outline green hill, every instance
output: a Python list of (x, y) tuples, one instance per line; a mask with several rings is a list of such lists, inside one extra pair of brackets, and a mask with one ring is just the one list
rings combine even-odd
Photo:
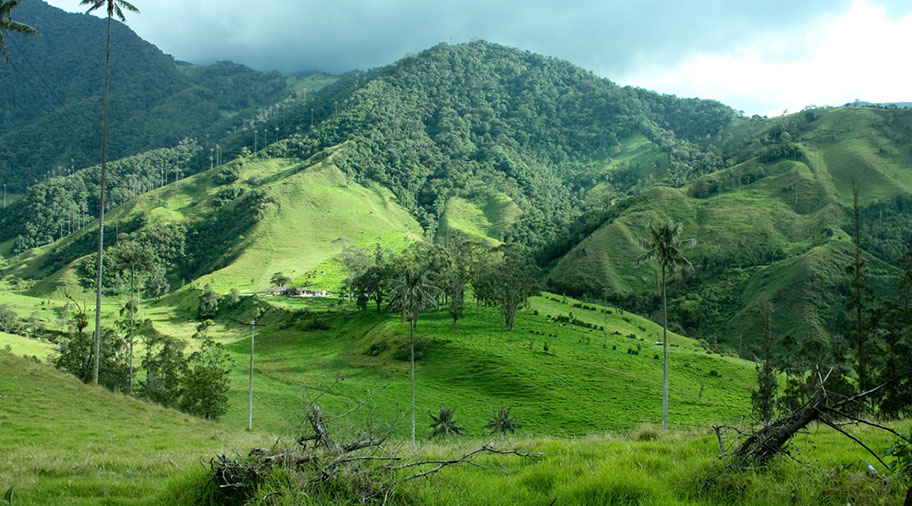
[[(24, 0), (16, 9), (17, 19), (40, 30), (41, 36), (25, 37), (15, 33), (10, 34), (10, 65), (0, 66), (0, 84), (4, 91), (0, 104), (0, 178), (13, 191), (21, 191), (49, 176), (60, 175), (98, 163), (100, 159), (102, 100), (104, 76), (106, 22), (96, 16), (67, 13), (40, 0)], [(152, 149), (175, 146), (184, 138), (196, 138), (207, 151), (229, 133), (248, 126), (248, 119), (261, 125), (258, 115), (277, 115), (267, 108), (291, 95), (297, 89), (307, 88), (326, 77), (286, 78), (276, 73), (259, 72), (227, 61), (204, 67), (180, 65), (153, 45), (141, 39), (125, 25), (115, 21), (112, 32), (113, 49), (110, 115), (112, 134), (109, 143), (109, 160), (117, 159)], [(201, 156), (192, 167), (192, 172), (209, 165)]]
[[(479, 463), (506, 471), (473, 467), (452, 467), (427, 479), (408, 482), (397, 488), (391, 504), (537, 504), (558, 497), (569, 504), (650, 503), (681, 505), (714, 504), (771, 505), (785, 502), (826, 503), (835, 498), (858, 504), (895, 504), (905, 493), (898, 481), (868, 475), (861, 460), (870, 458), (864, 450), (833, 431), (820, 429), (796, 437), (790, 449), (802, 462), (785, 459), (774, 461), (771, 471), (729, 472), (719, 460), (715, 436), (705, 431), (663, 434), (647, 425), (628, 431), (574, 438), (521, 436), (499, 440), (497, 445), (544, 453), (539, 459), (483, 458)], [(16, 505), (149, 504), (197, 504), (204, 497), (205, 463), (217, 455), (244, 455), (253, 447), (269, 448), (284, 436), (258, 431), (250, 434), (230, 425), (208, 422), (86, 385), (68, 376), (0, 351), (0, 397), (4, 407), (0, 415), (0, 442), (4, 450), (0, 458), (0, 487), (13, 486)], [(403, 453), (429, 459), (452, 458), (476, 448), (489, 439), (467, 438), (457, 441), (402, 448)], [(274, 499), (300, 496), (301, 489), (285, 479), (271, 480), (259, 491)], [(891, 444), (885, 432), (856, 427), (844, 428), (879, 452)], [(276, 407), (264, 403), (261, 390), (257, 390), (257, 413)], [(465, 424), (461, 407), (457, 413)]]
[[(646, 316), (659, 309), (651, 267), (633, 265), (639, 252), (631, 240), (642, 235), (648, 222), (670, 218), (683, 222), (686, 236), (698, 239), (696, 248), (688, 252), (696, 271), (672, 283), (671, 324), (680, 332), (750, 354), (757, 331), (756, 306), (764, 299), (772, 299), (777, 334), (835, 336), (844, 332), (845, 267), (852, 242), (851, 210), (853, 182), (858, 184), (862, 216), (862, 245), (876, 292), (888, 293), (898, 257), (912, 245), (912, 175), (907, 140), (912, 128), (911, 111), (868, 108), (810, 110), (774, 120), (742, 118), (718, 102), (680, 99), (616, 85), (562, 61), (483, 42), (452, 46), (443, 44), (365, 74), (352, 74), (328, 86), (312, 106), (326, 112), (312, 125), (299, 108), (275, 123), (276, 140), (261, 148), (264, 135), (250, 139), (250, 131), (234, 137), (227, 152), (239, 154), (222, 167), (149, 193), (112, 212), (114, 231), (143, 236), (157, 245), (161, 231), (187, 248), (170, 262), (168, 276), (171, 287), (211, 283), (220, 290), (265, 288), (273, 272), (283, 271), (299, 283), (334, 290), (342, 276), (337, 256), (345, 238), (365, 247), (378, 242), (399, 250), (412, 238), (442, 241), (451, 234), (463, 234), (488, 245), (515, 240), (537, 251), (553, 291), (600, 300), (607, 287), (612, 303)], [(7, 255), (19, 250), (13, 230), (26, 230), (32, 245), (65, 238), (14, 258), (3, 273), (36, 283), (30, 294), (50, 294), (77, 280), (92, 249), (91, 224), (73, 228), (65, 210), (69, 179), (41, 186), (18, 202), (5, 220), (8, 238), (1, 246)], [(151, 155), (134, 162), (127, 167), (156, 166)], [(237, 170), (236, 181), (220, 181), (222, 171)], [(119, 203), (143, 192), (122, 191)]]
[[(420, 319), (417, 334), (421, 343), (417, 371), (418, 412), (434, 411), (442, 404), (457, 407), (468, 434), (482, 436), (482, 427), (496, 407), (511, 406), (529, 434), (588, 434), (628, 428), (661, 419), (661, 345), (661, 327), (630, 313), (608, 311), (607, 318), (596, 305), (585, 308), (577, 301), (549, 295), (532, 299), (529, 310), (517, 316), (517, 331), (499, 331), (497, 311), (484, 307), (480, 314), (469, 314), (451, 331), (452, 320), (445, 311), (430, 311)], [(314, 392), (332, 386), (320, 399), (326, 409), (340, 411), (373, 390), (376, 406), (371, 412), (380, 420), (395, 420), (409, 404), (408, 325), (400, 322), (397, 314), (334, 315), (317, 306), (280, 297), (267, 299), (292, 311), (317, 311), (290, 316), (273, 311), (264, 318), (268, 325), (256, 332), (257, 424), (274, 431), (289, 430), (297, 420), (299, 407), (287, 400), (301, 397), (301, 387)], [(693, 340), (674, 335), (670, 338), (672, 371), (671, 418), (675, 427), (694, 427), (709, 419), (735, 421), (749, 409), (749, 393), (755, 374), (752, 363), (709, 353)], [(235, 370), (231, 409), (224, 419), (241, 427), (246, 421), (246, 393), (249, 338), (241, 327), (232, 334), (230, 349), (239, 367)], [(306, 331), (311, 314), (324, 320), (329, 330)], [(555, 319), (571, 315), (579, 324), (562, 324)], [(606, 337), (597, 327), (608, 322), (607, 348), (602, 348)], [(407, 436), (407, 423), (396, 429), (399, 436)], [(366, 412), (353, 415), (356, 420), (370, 415)]]
[[(634, 265), (639, 252), (632, 239), (643, 236), (648, 223), (671, 218), (684, 224), (684, 236), (697, 239), (697, 246), (686, 254), (695, 264), (695, 271), (672, 286), (672, 315), (679, 329), (695, 336), (712, 335), (731, 346), (760, 334), (755, 308), (763, 298), (774, 303), (777, 331), (798, 336), (841, 334), (844, 329), (843, 307), (848, 284), (844, 271), (850, 260), (854, 231), (851, 213), (853, 184), (857, 184), (863, 217), (862, 244), (873, 284), (879, 293), (889, 293), (889, 280), (896, 272), (895, 261), (910, 246), (907, 223), (901, 222), (912, 179), (912, 162), (902, 135), (912, 124), (912, 114), (906, 111), (867, 109), (817, 111), (784, 119), (767, 134), (794, 131), (793, 157), (776, 156), (776, 142), (744, 162), (696, 179), (683, 188), (657, 187), (632, 200), (556, 262), (549, 279), (554, 288), (569, 293), (588, 293), (598, 297), (606, 286), (616, 301), (636, 311), (650, 311), (658, 307), (642, 298), (654, 292), (655, 283), (651, 268)], [(881, 225), (885, 209), (894, 228)]]
[(0, 412), (0, 444), (4, 449), (0, 458), (0, 488), (15, 486), (14, 504), (159, 504), (173, 502), (167, 490), (185, 482), (189, 470), (217, 454), (245, 451), (252, 446), (270, 444), (270, 436), (260, 433), (246, 434), (235, 428), (202, 420), (83, 384), (73, 377), (0, 351), (0, 396), (3, 408)]

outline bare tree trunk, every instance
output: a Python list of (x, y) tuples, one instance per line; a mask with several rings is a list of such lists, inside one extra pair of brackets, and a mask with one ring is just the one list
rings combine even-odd
[(249, 376), (248, 399), (248, 430), (252, 430), (253, 391), (253, 381), (254, 361), (255, 331), (256, 321), (255, 319), (251, 321), (251, 340), (250, 357)]
[(111, 31), (112, 20), (109, 14), (107, 21), (107, 40), (105, 74), (105, 82), (103, 116), (102, 163), (100, 182), (99, 227), (97, 261), (96, 292), (96, 305), (93, 383), (98, 384), (100, 361), (101, 319), (101, 300), (103, 261), (105, 195), (107, 160), (107, 144), (109, 100), (110, 65)]
[(607, 317), (608, 313), (607, 300), (607, 288), (605, 291), (605, 295), (603, 298), (604, 310), (603, 308), (604, 314), (604, 323), (603, 327), (604, 335), (603, 349), (607, 349), (608, 334), (607, 327)]
[(416, 319), (414, 314), (410, 326), (410, 348), (411, 368), (410, 372), (411, 376), (411, 429), (410, 434), (412, 443), (414, 443), (416, 438), (415, 402), (415, 367), (414, 344), (414, 331), (416, 323)]
[(665, 267), (662, 265), (662, 286), (663, 308), (663, 430), (667, 430), (669, 418), (668, 413), (669, 380), (668, 375), (668, 364), (667, 309), (666, 284), (665, 277)]
[(131, 265), (131, 288), (130, 311), (130, 323), (129, 362), (129, 395), (133, 396), (134, 374), (134, 355), (133, 351), (134, 347), (134, 322), (135, 300), (135, 270)]

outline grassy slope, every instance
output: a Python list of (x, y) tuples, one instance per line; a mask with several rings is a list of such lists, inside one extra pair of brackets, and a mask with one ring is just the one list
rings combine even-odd
[[(483, 458), (478, 462), (505, 468), (507, 474), (471, 467), (449, 469), (429, 479), (410, 482), (398, 488), (392, 504), (549, 504), (556, 496), (561, 504), (835, 504), (840, 501), (855, 504), (896, 504), (902, 492), (898, 483), (866, 475), (861, 459), (870, 460), (863, 450), (832, 431), (813, 427), (795, 440), (792, 454), (813, 468), (784, 459), (774, 461), (771, 471), (728, 474), (716, 459), (718, 449), (715, 437), (706, 431), (663, 434), (647, 425), (625, 433), (598, 434), (581, 438), (523, 437), (498, 441), (499, 446), (545, 452), (541, 459), (519, 461), (516, 457)], [(201, 463), (218, 454), (245, 454), (251, 447), (269, 447), (276, 436), (208, 422), (85, 385), (68, 376), (0, 351), (0, 446), (0, 487), (16, 486), (15, 505), (54, 505), (109, 504), (119, 505), (192, 504), (196, 488), (205, 480)], [(478, 447), (489, 439), (472, 438), (423, 446), (415, 451), (426, 458), (452, 457)], [(890, 445), (890, 439), (883, 432), (846, 427), (878, 452)], [(465, 413), (457, 412), (460, 422), (466, 423)], [(412, 454), (411, 446), (399, 449), (405, 454)]]
[(498, 194), (478, 202), (474, 202), (458, 197), (452, 197), (448, 201), (438, 227), (437, 236), (443, 238), (453, 231), (491, 246), (500, 245), (500, 240), (508, 230), (517, 220), (522, 212), (516, 204), (507, 196), (503, 194)]
[(189, 469), (219, 453), (243, 452), (253, 446), (269, 444), (271, 438), (258, 433), (247, 435), (235, 428), (198, 419), (82, 384), (74, 378), (0, 351), (0, 448), (0, 488), (16, 486), (15, 505), (134, 504), (162, 504), (161, 496), (169, 487), (176, 488)]
[[(603, 332), (546, 321), (548, 316), (569, 315), (589, 323), (601, 325), (605, 314), (556, 301), (556, 296), (534, 298), (530, 307), (539, 313), (524, 312), (517, 316), (517, 331), (500, 333), (496, 311), (486, 308), (459, 321), (455, 332), (450, 329), (451, 320), (445, 310), (427, 312), (420, 320), (417, 334), (432, 341), (417, 366), (418, 434), (425, 434), (426, 411), (435, 411), (442, 404), (458, 407), (459, 417), (469, 433), (479, 435), (491, 412), (498, 406), (511, 406), (529, 434), (582, 434), (632, 427), (647, 421), (659, 421), (661, 409), (661, 348), (653, 344), (661, 338), (661, 328), (635, 315), (608, 313), (608, 349), (602, 349)], [(336, 378), (343, 378), (321, 401), (329, 411), (339, 411), (376, 389), (377, 416), (382, 420), (399, 419), (396, 434), (407, 435), (406, 415), (409, 401), (408, 361), (394, 358), (398, 351), (407, 357), (407, 325), (400, 324), (396, 315), (369, 313), (363, 316), (326, 317), (331, 331), (306, 331), (274, 321), (256, 334), (255, 424), (280, 433), (299, 423), (300, 404), (290, 401), (331, 385)], [(686, 427), (705, 424), (707, 420), (735, 421), (747, 411), (754, 374), (752, 363), (705, 353), (693, 340), (671, 337), (671, 425)], [(237, 365), (233, 373), (231, 409), (224, 420), (242, 427), (246, 420), (246, 393), (249, 338), (238, 336), (229, 347)], [(628, 354), (628, 350), (641, 349), (640, 355)], [(550, 353), (542, 351), (547, 341)]]
[[(645, 193), (647, 201), (628, 210), (618, 219), (602, 227), (565, 256), (550, 274), (552, 279), (570, 284), (596, 286), (607, 284), (613, 292), (642, 293), (652, 290), (655, 282), (651, 266), (636, 266), (634, 261), (640, 252), (631, 239), (644, 236), (647, 224), (670, 217), (684, 224), (684, 238), (697, 238), (697, 247), (686, 254), (689, 258), (722, 257), (735, 253), (742, 255), (748, 289), (740, 293), (742, 309), (729, 323), (721, 340), (733, 341), (736, 334), (752, 334), (754, 318), (744, 316), (754, 312), (758, 301), (765, 297), (773, 301), (777, 326), (784, 332), (806, 333), (809, 326), (823, 334), (833, 331), (835, 312), (831, 309), (842, 304), (835, 289), (842, 283), (852, 238), (841, 229), (849, 227), (848, 211), (852, 202), (852, 181), (858, 181), (862, 205), (912, 191), (912, 158), (900, 142), (883, 133), (888, 112), (862, 109), (826, 111), (801, 142), (803, 157), (798, 161), (781, 161), (764, 166), (765, 176), (752, 184), (728, 187), (708, 198), (691, 198), (686, 189), (655, 188)], [(786, 259), (771, 262), (749, 256), (764, 251), (782, 250)], [(878, 272), (891, 274), (895, 269), (872, 258), (866, 260)], [(722, 172), (745, 172), (758, 167), (755, 160)], [(801, 289), (795, 290), (795, 279), (802, 279)], [(795, 199), (795, 182), (799, 191)]]
[[(870, 455), (831, 429), (812, 427), (809, 434), (796, 436), (792, 448), (793, 455), (802, 462), (781, 459), (773, 462), (769, 471), (729, 472), (718, 459), (718, 443), (710, 431), (664, 434), (646, 425), (623, 435), (606, 435), (566, 439), (549, 438), (509, 440), (503, 446), (516, 446), (527, 452), (544, 451), (544, 456), (537, 461), (521, 460), (515, 457), (482, 459), (480, 463), (504, 468), (506, 474), (490, 470), (464, 467), (445, 470), (435, 480), (414, 482), (400, 489), (396, 503), (432, 505), (456, 504), (501, 505), (525, 504), (626, 505), (766, 505), (789, 504), (899, 504), (904, 491), (898, 482), (867, 475), (861, 459), (870, 460)], [(425, 451), (436, 458), (473, 450), (476, 445), (463, 441), (456, 446), (437, 445)], [(881, 449), (890, 446), (890, 439), (881, 432), (868, 429), (852, 429), (855, 435)]]
[(56, 351), (56, 347), (52, 344), (46, 341), (0, 332), (0, 350), (6, 350), (18, 356), (33, 357), (43, 360), (54, 355)]
[(217, 291), (226, 292), (232, 288), (247, 289), (261, 289), (269, 285), (269, 278), (280, 270), (301, 285), (312, 274), (314, 287), (336, 290), (342, 280), (341, 266), (332, 259), (344, 248), (343, 239), (349, 239), (360, 246), (370, 248), (378, 241), (386, 247), (401, 250), (411, 240), (421, 237), (421, 228), (406, 211), (395, 203), (390, 193), (378, 187), (369, 188), (351, 181), (334, 166), (331, 158), (311, 166), (290, 163), (270, 173), (257, 166), (245, 168), (244, 174), (257, 174), (256, 186), (268, 188), (269, 193), (278, 203), (278, 210), (248, 234), (243, 251), (233, 264), (208, 276)]
[[(414, 219), (394, 201), (389, 192), (376, 186), (368, 187), (351, 181), (334, 166), (331, 155), (324, 160), (303, 162), (287, 159), (251, 159), (243, 165), (237, 187), (263, 190), (278, 204), (274, 212), (251, 230), (246, 237), (226, 238), (223, 254), (235, 258), (231, 264), (201, 278), (200, 283), (212, 283), (216, 290), (224, 293), (233, 288), (258, 290), (268, 287), (270, 277), (279, 270), (295, 278), (296, 284), (309, 280), (314, 287), (336, 290), (343, 276), (341, 265), (335, 258), (344, 246), (342, 239), (349, 239), (362, 247), (371, 248), (378, 241), (386, 247), (399, 250), (423, 234)], [(198, 220), (210, 210), (217, 192), (223, 188), (212, 181), (219, 168), (215, 168), (146, 194), (110, 212), (107, 218), (110, 227), (117, 222), (127, 222), (141, 215), (156, 223)], [(57, 250), (94, 233), (95, 229), (90, 226), (56, 243), (30, 250), (12, 259), (4, 270), (6, 276), (40, 279), (29, 294), (63, 299), (63, 289), (74, 295), (83, 292), (77, 281), (73, 264), (55, 272), (48, 267)]]

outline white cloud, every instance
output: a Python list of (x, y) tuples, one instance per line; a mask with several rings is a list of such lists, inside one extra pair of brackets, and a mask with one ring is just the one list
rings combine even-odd
[(632, 70), (617, 81), (622, 83), (690, 97), (713, 98), (752, 114), (779, 115), (784, 110), (797, 111), (808, 105), (839, 105), (858, 99), (874, 102), (912, 101), (912, 67), (908, 63), (908, 51), (912, 46), (912, 15), (896, 19), (889, 19), (884, 8), (871, 5), (864, 0), (855, 0), (847, 12), (819, 20), (802, 33), (778, 33), (733, 49), (724, 54), (704, 52), (687, 57), (672, 67), (649, 66)]

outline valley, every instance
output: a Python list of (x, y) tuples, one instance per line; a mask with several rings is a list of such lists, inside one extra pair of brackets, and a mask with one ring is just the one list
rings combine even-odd
[[(838, 504), (898, 504), (909, 491), (908, 420), (912, 410), (912, 149), (912, 109), (858, 102), (841, 107), (814, 107), (772, 118), (747, 115), (715, 100), (687, 99), (615, 83), (563, 60), (481, 40), (434, 46), (372, 70), (284, 76), (228, 62), (199, 66), (177, 61), (119, 23), (113, 33), (125, 59), (114, 67), (112, 142), (104, 184), (96, 159), (99, 63), (74, 64), (72, 32), (100, 52), (102, 20), (23, 0), (17, 18), (42, 27), (43, 39), (14, 36), (51, 86), (36, 86), (22, 70), (0, 66), (5, 91), (0, 112), (0, 179), (11, 189), (0, 216), (0, 490), (13, 486), (13, 504)], [(832, 424), (813, 422), (787, 438), (790, 455), (756, 467), (730, 458), (736, 444), (815, 402), (851, 397), (879, 386)], [(106, 199), (99, 353), (93, 349), (100, 191)], [(351, 460), (321, 437), (316, 412), (336, 438), (363, 442)], [(239, 482), (219, 487), (212, 474), (219, 462), (237, 466)], [(457, 458), (489, 445), (506, 451), (468, 463)], [(415, 480), (411, 458), (443, 466)], [(344, 472), (313, 471), (327, 462), (345, 462)]]

